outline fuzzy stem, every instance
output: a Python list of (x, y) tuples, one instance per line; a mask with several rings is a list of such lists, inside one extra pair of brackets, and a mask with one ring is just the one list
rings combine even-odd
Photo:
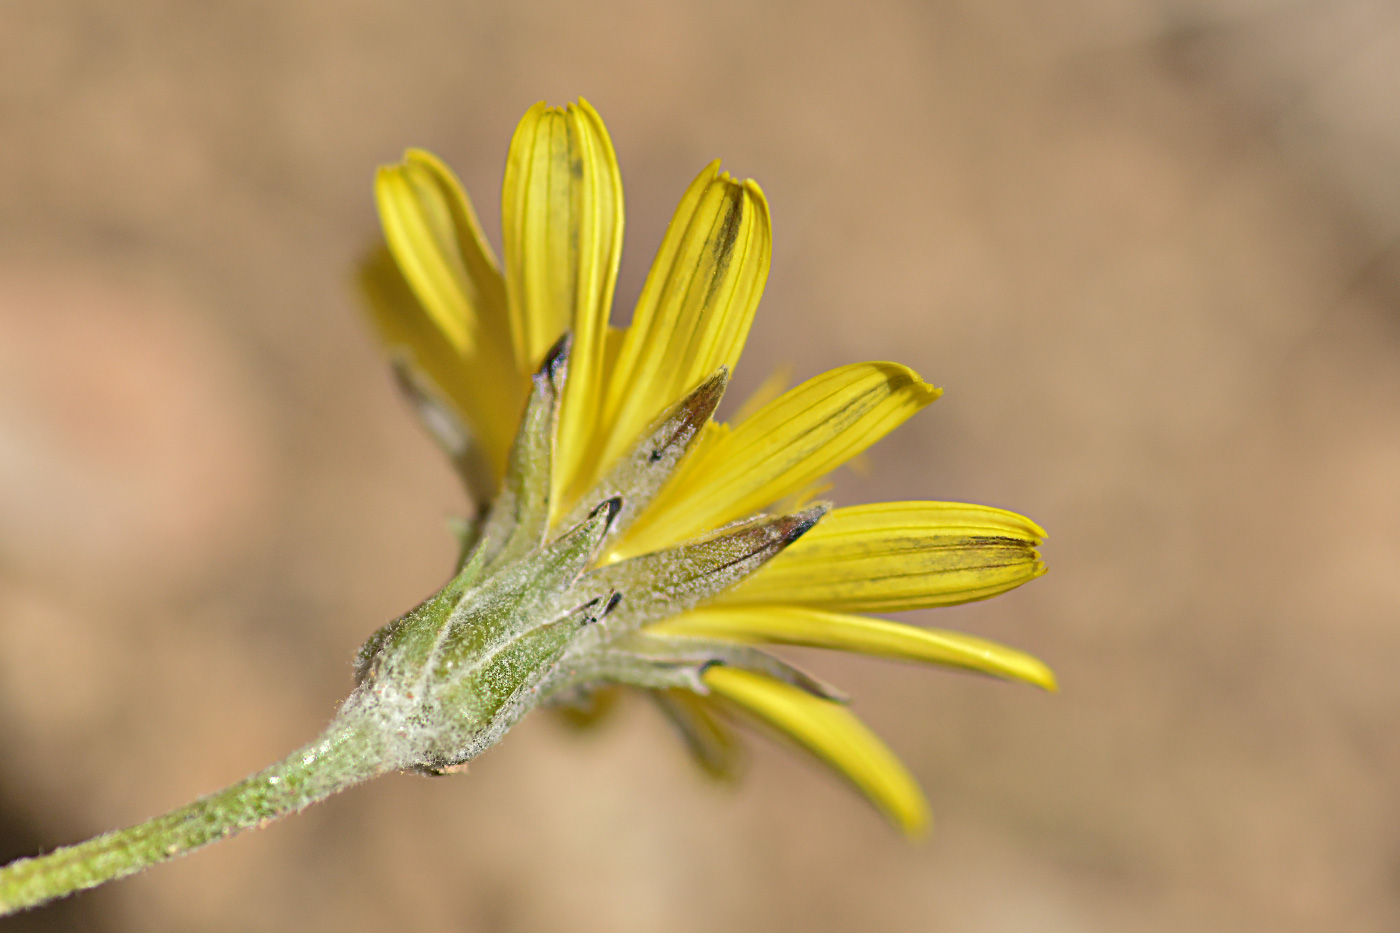
[(39, 856), (17, 860), (0, 869), (0, 917), (112, 880), (119, 879), (250, 828), (258, 827), (388, 770), (376, 730), (363, 728), (357, 717), (337, 719), (318, 740), (289, 755), (281, 761), (230, 786), (133, 827), (118, 830)]

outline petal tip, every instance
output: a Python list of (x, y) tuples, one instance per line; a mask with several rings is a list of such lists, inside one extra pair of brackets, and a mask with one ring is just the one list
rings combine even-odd
[(899, 821), (899, 827), (906, 840), (910, 843), (923, 843), (931, 836), (932, 826), (931, 814), (925, 812), (912, 819)]
[(1039, 688), (1048, 693), (1053, 694), (1059, 693), (1060, 689), (1057, 676), (1049, 666), (1034, 656), (1024, 654), (1022, 662), (1014, 672), (1007, 671), (1017, 680)]
[(400, 165), (419, 164), (432, 168), (445, 170), (445, 164), (437, 155), (426, 149), (418, 147), (409, 147), (404, 150)]

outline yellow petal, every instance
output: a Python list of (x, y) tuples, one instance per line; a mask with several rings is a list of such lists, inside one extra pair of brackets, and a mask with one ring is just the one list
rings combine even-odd
[(929, 502), (898, 502), (834, 509), (818, 525), (746, 580), (720, 598), (728, 604), (787, 603), (835, 610), (885, 612), (969, 602), (1002, 593), (1042, 574), (1045, 569), (1035, 548), (1045, 536), (1043, 530), (1020, 515), (984, 506)]
[(741, 183), (718, 171), (718, 160), (705, 168), (689, 187), (675, 213), (645, 283), (610, 386), (606, 405), (607, 437), (598, 454), (599, 470), (606, 469), (660, 413), (722, 365), (734, 370), (767, 277), (771, 246), (771, 228), (767, 204), (760, 188), (751, 180)]
[(435, 156), (420, 150), (409, 150), (400, 164), (380, 167), (376, 177), (375, 193), (386, 241), (401, 271), (428, 314), (452, 346), (460, 352), (488, 347), (493, 352), (508, 350), (504, 282), (469, 201), (455, 177)]
[(615, 369), (621, 346), (626, 334), (626, 329), (609, 325), (605, 334), (602, 367), (601, 365), (603, 385), (609, 384), (612, 374)]
[(742, 743), (727, 720), (719, 714), (717, 701), (685, 689), (649, 690), (651, 697), (679, 734), (697, 765), (710, 777), (723, 781), (731, 780), (737, 777), (742, 764), (744, 750)]
[(773, 400), (721, 440), (696, 453), (628, 536), (622, 550), (629, 554), (644, 553), (755, 512), (809, 484), (870, 446), (940, 395), (941, 391), (923, 382), (911, 369), (894, 363), (873, 362), (848, 365), (813, 378)]
[(706, 670), (702, 678), (713, 693), (728, 700), (798, 742), (846, 778), (910, 837), (925, 833), (930, 820), (927, 804), (917, 783), (887, 746), (845, 707), (779, 681), (744, 670), (718, 665)]
[(889, 621), (795, 606), (727, 606), (700, 608), (647, 627), (649, 633), (824, 648), (953, 667), (1034, 684), (1054, 693), (1057, 689), (1055, 677), (1045, 664), (1024, 652), (961, 633), (916, 627)]
[(403, 360), (441, 401), (448, 403), (481, 449), (491, 469), (493, 489), (502, 475), (524, 398), (525, 381), (515, 373), (507, 355), (483, 353), (476, 347), (460, 353), (419, 301), (386, 249), (379, 249), (365, 260), (359, 270), (359, 284), (380, 337), (392, 354)]
[(623, 231), (623, 193), (615, 154), (602, 120), (586, 100), (564, 108), (532, 107), (519, 124), (511, 144), (504, 181), (502, 215), (512, 339), (518, 367), (530, 372), (564, 331), (572, 329), (573, 341), (557, 436), (554, 508), (561, 515), (571, 503), (573, 481), (596, 435), (608, 318), (621, 250)]

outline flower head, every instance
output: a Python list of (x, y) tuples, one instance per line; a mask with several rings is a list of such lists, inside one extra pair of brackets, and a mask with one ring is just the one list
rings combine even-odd
[(539, 104), (527, 111), (510, 145), (502, 201), (504, 268), (496, 259), (457, 180), (437, 158), (416, 149), (377, 175), (376, 194), (387, 243), (362, 269), (362, 284), (379, 331), (424, 420), (453, 461), (482, 513), (463, 533), (463, 560), (453, 584), (375, 638), (361, 654), (360, 677), (389, 683), (400, 657), (384, 647), (416, 625), (430, 626), (436, 671), (467, 670), (440, 701), (483, 710), (479, 725), (417, 753), (417, 765), (440, 771), (476, 753), (537, 702), (584, 706), (612, 684), (644, 689), (675, 724), (702, 766), (716, 775), (732, 771), (736, 742), (729, 723), (734, 712), (774, 727), (837, 769), (904, 830), (915, 834), (928, 822), (923, 795), (900, 762), (851, 712), (835, 691), (762, 648), (766, 645), (812, 646), (949, 666), (1056, 688), (1048, 667), (1024, 653), (965, 635), (891, 622), (862, 614), (964, 603), (1002, 593), (1044, 572), (1035, 549), (1045, 534), (1032, 521), (995, 508), (942, 502), (900, 502), (838, 508), (816, 501), (823, 477), (882, 438), (941, 394), (904, 365), (882, 362), (846, 365), (787, 390), (770, 382), (729, 426), (712, 417), (739, 358), (768, 273), (771, 237), (768, 207), (760, 187), (707, 166), (687, 189), (666, 232), (628, 328), (608, 325), (622, 242), (623, 192), (613, 148), (598, 113), (582, 100), (561, 110)]

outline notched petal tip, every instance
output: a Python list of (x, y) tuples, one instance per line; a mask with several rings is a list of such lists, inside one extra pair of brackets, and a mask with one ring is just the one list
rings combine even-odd
[(499, 266), (483, 235), (468, 196), (450, 170), (430, 152), (409, 149), (400, 162), (377, 169), (374, 190), (386, 242), (409, 288), (453, 351), (469, 360), (469, 371), (458, 376), (486, 396), (500, 396), (509, 377), (508, 359), (504, 354), (505, 298)]
[(1035, 539), (1025, 520), (1004, 510), (958, 503), (894, 502), (835, 509), (817, 530), (723, 598), (732, 603), (782, 603), (856, 612), (888, 612), (948, 605), (989, 598), (1024, 584), (1046, 571), (1035, 549)]
[(762, 189), (756, 180), (748, 178), (741, 183), (743, 190), (749, 197), (760, 214), (762, 223), (765, 228), (771, 227), (771, 215), (768, 202)]
[(761, 194), (720, 172), (717, 159), (698, 174), (678, 205), (642, 290), (632, 324), (620, 350), (615, 376), (607, 396), (608, 435), (601, 460), (612, 463), (653, 419), (658, 402), (676, 398), (722, 364), (732, 369), (739, 357), (768, 274), (771, 232)]
[(417, 166), (426, 168), (440, 177), (456, 180), (455, 175), (443, 160), (429, 150), (416, 147), (410, 147), (405, 149), (400, 162), (396, 163), (396, 167), (406, 167)]

